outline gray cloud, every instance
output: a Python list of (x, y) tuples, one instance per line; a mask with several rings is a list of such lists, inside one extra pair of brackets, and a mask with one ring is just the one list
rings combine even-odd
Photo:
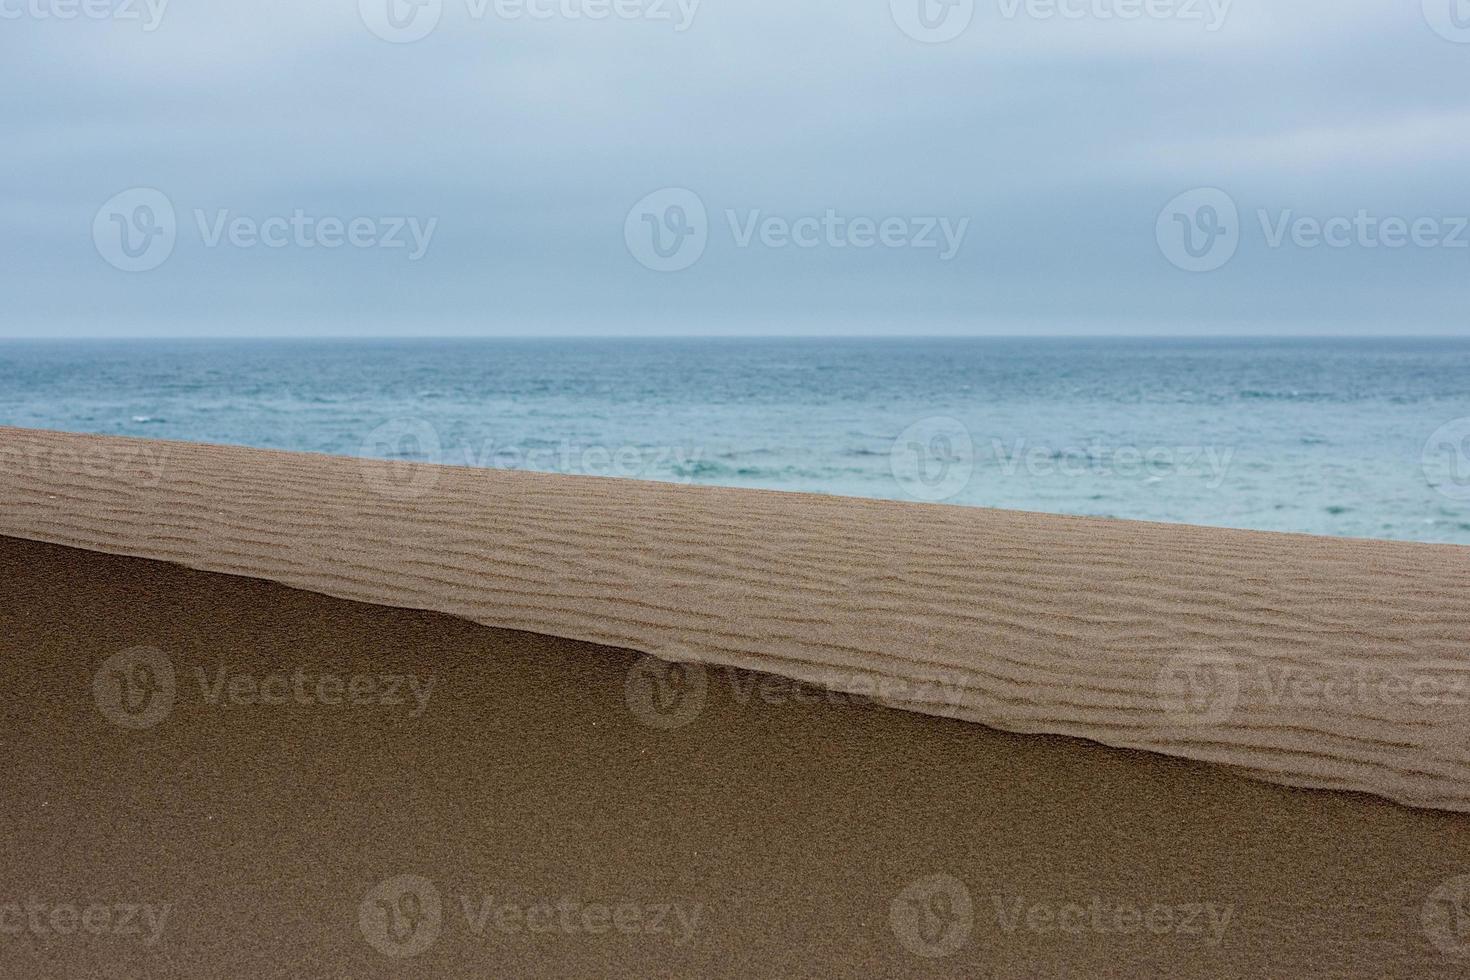
[[(675, 0), (604, 0), (644, 11), (656, 1), (674, 18), (541, 19), (474, 16), (476, 0), (444, 0), (438, 27), (415, 43), (389, 43), (372, 34), (354, 0), (308, 5), (283, 1), (170, 0), (154, 31), (135, 19), (39, 16), (96, 0), (0, 0), (0, 117), (5, 128), (0, 336), (124, 334), (797, 333), (1233, 332), (1464, 333), (1470, 247), (1270, 246), (1261, 218), (1397, 217), (1445, 222), (1470, 213), (1470, 46), (1438, 34), (1418, 3), (1233, 0), (1216, 31), (1182, 14), (1207, 0), (1149, 0), (1177, 16), (1101, 19), (1131, 0), (1058, 0), (1081, 18), (1037, 17), (1048, 1), (976, 0), (972, 23), (950, 42), (926, 45), (902, 32), (885, 0), (702, 0), (682, 32)], [(741, 246), (730, 221), (818, 218), (830, 210), (842, 219), (969, 218), (963, 246), (951, 261), (918, 247)], [(195, 212), (261, 224), (273, 216), (438, 220), (429, 249), (415, 262), (401, 248), (209, 245)], [(624, 224), (635, 201), (664, 186), (692, 189), (708, 211), (708, 247), (690, 267), (666, 274), (643, 267), (624, 244)], [(1191, 274), (1172, 265), (1155, 232), (1165, 202), (1194, 187), (1221, 187), (1239, 207), (1239, 248), (1221, 269)], [(129, 274), (110, 265), (93, 240), (102, 203), (134, 186), (162, 190), (177, 212), (177, 244), (158, 268)], [(588, 0), (527, 0), (584, 10)]]

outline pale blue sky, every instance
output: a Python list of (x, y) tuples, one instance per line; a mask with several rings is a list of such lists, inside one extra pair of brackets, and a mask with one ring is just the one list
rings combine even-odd
[[(880, 333), (1281, 333), (1466, 334), (1470, 302), (1470, 174), (1470, 4), (1463, 0), (1213, 0), (1061, 0), (1064, 18), (1045, 0), (982, 0), (950, 10), (928, 0), (929, 22), (964, 29), (943, 44), (914, 39), (916, 0), (683, 0), (460, 0), (397, 9), (408, 31), (439, 19), (421, 40), (395, 44), (382, 0), (60, 0), (0, 0), (0, 210), (7, 233), (0, 245), (0, 336)], [(1170, 261), (1168, 201), (1195, 188), (1219, 188), (1238, 209), (1235, 250), (1213, 271), (1189, 272)], [(702, 253), (678, 272), (649, 269), (628, 241), (643, 225), (634, 204), (665, 187), (689, 190), (705, 210)], [(108, 213), (103, 204), (134, 188), (157, 189), (174, 211), (172, 250), (150, 271), (123, 271), (116, 238), (139, 213), (136, 194)], [(1418, 224), (1418, 243), (1384, 246), (1384, 218)], [(1339, 221), (1340, 246), (1317, 244), (1303, 219)], [(321, 248), (357, 217), (362, 247)], [(789, 241), (830, 210), (841, 230)], [(341, 229), (287, 230), (294, 213)], [(947, 259), (939, 218), (961, 234)], [(941, 248), (913, 247), (930, 225)], [(885, 220), (894, 245), (871, 244)], [(1155, 14), (1118, 19), (1131, 4)]]

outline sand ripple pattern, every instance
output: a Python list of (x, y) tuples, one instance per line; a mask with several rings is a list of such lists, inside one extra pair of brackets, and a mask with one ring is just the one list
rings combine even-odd
[(1470, 548), (1325, 538), (795, 494), (375, 461), (250, 449), (0, 428), (0, 534), (261, 578), (342, 598), (438, 611), (481, 623), (634, 649), (670, 660), (749, 668), (877, 698), (898, 707), (1022, 732), (1059, 734), (1230, 766), (1258, 778), (1294, 786), (1368, 792), (1410, 805), (1470, 812)]

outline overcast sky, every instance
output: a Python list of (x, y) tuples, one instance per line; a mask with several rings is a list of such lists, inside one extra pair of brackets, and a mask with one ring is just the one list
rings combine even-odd
[(1465, 334), (1470, 328), (1470, 1), (1450, 0), (906, 0), (406, 0), (151, 0), (0, 0), (1, 336), (880, 333), (1280, 333)]

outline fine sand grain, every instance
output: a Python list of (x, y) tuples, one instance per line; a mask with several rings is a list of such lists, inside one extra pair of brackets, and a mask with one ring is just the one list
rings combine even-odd
[(0, 432), (0, 533), (265, 579), (337, 597), (448, 613), (488, 625), (627, 648), (673, 661), (750, 668), (1016, 732), (1061, 734), (1225, 765), (1282, 784), (1370, 792), (1414, 806), (1470, 811), (1470, 548), (1322, 538), (804, 495), (408, 464), (3, 428)]
[(0, 538), (0, 746), (0, 976), (20, 978), (567, 976), (1374, 977), (1463, 977), (1470, 953), (1463, 877), (1470, 869), (1470, 816), (1401, 807), (1366, 795), (1298, 790), (1240, 778), (1220, 767), (1055, 736), (1025, 736), (797, 689), (776, 677), (712, 668), (664, 669), (629, 651), (475, 625), (446, 615), (350, 602), (255, 580)]

